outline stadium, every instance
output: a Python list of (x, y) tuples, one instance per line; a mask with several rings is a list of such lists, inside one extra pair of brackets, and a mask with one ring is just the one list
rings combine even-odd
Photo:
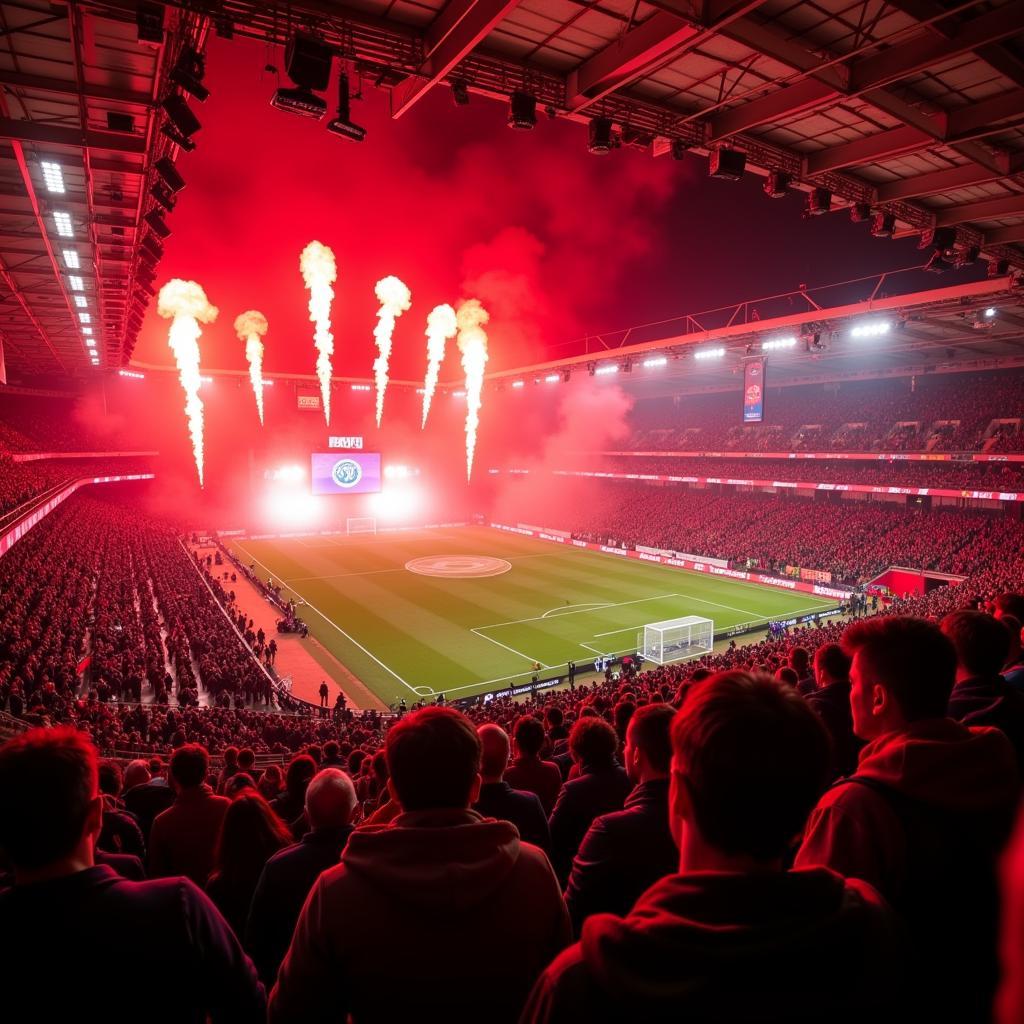
[(1016, 0), (816, 0), (804, 3), (652, 0), (294, 0), (288, 3), (22, 0), (0, 6), (0, 976), (11, 1020), (466, 1021), (1024, 1021), (1024, 636), (1024, 5)]

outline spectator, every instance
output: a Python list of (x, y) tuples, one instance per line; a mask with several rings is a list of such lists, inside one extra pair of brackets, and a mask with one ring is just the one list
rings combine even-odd
[(329, 767), (320, 771), (308, 785), (305, 798), (305, 809), (310, 828), (301, 841), (273, 855), (264, 867), (254, 894), (245, 931), (245, 943), (264, 983), (272, 987), (294, 931), (302, 907), (313, 885), (322, 872), (336, 865), (353, 829), (351, 822), (356, 806), (356, 792), (349, 776), (337, 768)]
[(234, 797), (224, 815), (217, 843), (213, 870), (206, 885), (206, 891), (238, 936), (244, 935), (250, 904), (260, 876), (269, 858), (291, 842), (291, 833), (270, 808), (269, 804), (254, 789)]
[[(875, 885), (909, 924), (915, 955), (910, 971), (920, 1015), (962, 1021), (987, 1019), (995, 982), (995, 934), (998, 904), (994, 861), (1012, 822), (1019, 786), (1013, 747), (998, 729), (964, 726), (944, 716), (958, 668), (955, 648), (937, 626), (922, 619), (897, 616), (861, 620), (846, 628), (842, 648), (851, 656), (851, 705), (854, 733), (866, 742), (855, 774), (827, 792), (811, 815), (796, 862), (799, 867), (822, 865)], [(956, 970), (946, 972), (941, 986), (935, 984), (932, 973), (938, 963), (956, 964)]]
[(245, 790), (252, 790), (258, 793), (255, 781), (249, 774), (239, 771), (230, 777), (225, 783), (223, 795), (230, 800), (234, 800), (239, 794)]
[(150, 874), (154, 877), (184, 875), (200, 886), (204, 886), (213, 866), (215, 849), (221, 825), (230, 801), (214, 794), (206, 779), (209, 767), (209, 758), (206, 749), (197, 744), (185, 744), (177, 749), (170, 760), (170, 776), (176, 795), (173, 805), (158, 815), (153, 823), (150, 839)]
[(876, 891), (861, 881), (846, 880), (826, 869), (784, 870), (787, 851), (828, 777), (828, 740), (823, 728), (798, 694), (763, 674), (721, 673), (695, 686), (673, 724), (669, 820), (679, 847), (678, 871), (650, 887), (625, 918), (600, 913), (584, 923), (581, 941), (560, 955), (539, 980), (523, 1017), (524, 1022), (667, 1020), (859, 1022), (883, 1013), (890, 1020), (900, 952), (890, 917)]
[(300, 839), (305, 830), (305, 822), (303, 816), (306, 786), (316, 773), (316, 761), (308, 754), (300, 754), (292, 759), (287, 768), (285, 779), (285, 791), (271, 802), (271, 807), (278, 816), (290, 826), (295, 840)]
[(540, 752), (545, 742), (545, 735), (542, 723), (534, 716), (522, 716), (516, 722), (513, 735), (516, 756), (510, 763), (504, 777), (513, 788), (534, 793), (539, 797), (545, 814), (550, 815), (562, 785), (561, 771), (554, 762), (540, 760)]
[(260, 777), (257, 787), (261, 794), (273, 805), (274, 800), (280, 795), (283, 789), (284, 781), (280, 767), (275, 764), (270, 764), (265, 768)]
[(98, 848), (113, 854), (127, 854), (140, 859), (145, 859), (145, 842), (137, 820), (126, 809), (120, 797), (123, 777), (120, 768), (115, 761), (104, 760), (99, 763), (98, 773), (99, 785), (103, 800), (103, 819), (102, 828), (96, 844)]
[(796, 646), (790, 651), (789, 666), (796, 673), (797, 679), (796, 688), (801, 695), (807, 697), (816, 687), (816, 681), (810, 670), (810, 655), (808, 650), (801, 646)]
[(618, 739), (613, 728), (600, 717), (585, 716), (576, 721), (569, 738), (569, 747), (580, 776), (567, 782), (561, 791), (550, 818), (552, 845), (552, 862), (561, 883), (567, 882), (573, 860), (584, 836), (595, 818), (600, 815), (621, 809), (631, 789), (628, 775), (615, 760)]
[(1001, 673), (1011, 647), (1011, 639), (1004, 623), (982, 611), (962, 610), (947, 615), (942, 621), (941, 630), (953, 644), (957, 658), (956, 683), (951, 694), (947, 712), (950, 718), (968, 725), (990, 725), (1003, 731), (1015, 749), (1019, 766), (1024, 767), (1024, 696), (1009, 688)]
[(508, 734), (496, 724), (486, 724), (477, 729), (481, 745), (481, 773), (482, 781), (478, 797), (472, 808), (485, 818), (492, 818), (509, 822), (515, 826), (521, 839), (546, 851), (550, 848), (550, 834), (548, 822), (537, 794), (515, 789), (504, 779), (510, 751)]
[(592, 914), (603, 912), (625, 915), (631, 910), (637, 898), (659, 879), (674, 872), (678, 865), (679, 852), (669, 830), (668, 811), (669, 770), (671, 756), (670, 727), (675, 711), (667, 704), (651, 704), (636, 709), (628, 725), (624, 755), (627, 773), (634, 787), (621, 810), (597, 817), (586, 834), (573, 863), (565, 898), (576, 935), (584, 920)]
[(225, 786), (228, 780), (239, 771), (238, 758), (239, 752), (237, 747), (233, 746), (227, 746), (222, 753), (223, 762), (223, 766), (218, 776), (216, 787), (216, 793), (219, 795), (224, 795)]
[(853, 773), (856, 768), (858, 755), (863, 743), (854, 735), (850, 702), (850, 684), (849, 680), (850, 660), (839, 645), (834, 643), (823, 645), (816, 650), (814, 658), (814, 673), (817, 687), (807, 697), (810, 706), (817, 714), (829, 733), (831, 744), (830, 774), (833, 779)]
[(130, 787), (126, 784), (123, 799), (126, 809), (135, 816), (147, 842), (149, 838), (153, 822), (158, 815), (174, 803), (175, 795), (166, 777), (161, 774), (150, 775), (148, 767), (146, 771), (146, 777), (143, 781), (140, 766), (143, 762), (132, 762), (128, 769), (135, 768), (130, 774), (126, 773), (131, 780), (141, 779)]
[[(209, 900), (186, 878), (130, 883), (94, 860), (95, 840), (101, 828), (102, 800), (98, 790), (96, 750), (82, 733), (70, 728), (32, 730), (0, 747), (0, 844), (14, 868), (16, 885), (0, 894), (0, 962), (3, 966), (5, 1000), (10, 1014), (41, 1020), (101, 1020), (110, 1024), (143, 1020), (155, 1022), (263, 1022), (266, 998), (254, 970), (231, 931)], [(154, 991), (154, 964), (166, 973), (171, 982)], [(110, 970), (116, 963), (116, 982)]]
[[(416, 1018), (463, 1021), (516, 1021), (536, 973), (568, 941), (569, 923), (561, 895), (547, 859), (539, 849), (521, 841), (507, 822), (486, 821), (469, 809), (479, 791), (480, 742), (470, 722), (451, 708), (430, 707), (408, 714), (388, 732), (386, 746), (391, 788), (403, 811), (390, 826), (362, 828), (350, 836), (339, 865), (321, 874), (304, 907), (270, 1000), (270, 1022), (345, 1018), (349, 1013), (355, 1021)], [(424, 955), (428, 950), (444, 950), (444, 956)], [(402, 981), (396, 985), (396, 964)]]
[(997, 615), (997, 617), (1007, 630), (1010, 638), (1010, 649), (1007, 656), (1002, 673), (1007, 685), (1019, 692), (1024, 692), (1024, 646), (1022, 646), (1022, 626), (1021, 621), (1009, 613)]

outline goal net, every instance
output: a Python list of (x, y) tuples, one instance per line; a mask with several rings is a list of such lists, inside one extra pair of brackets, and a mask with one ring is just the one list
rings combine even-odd
[(375, 534), (377, 531), (377, 522), (375, 517), (351, 517), (346, 519), (347, 532), (349, 535), (358, 534)]
[(714, 635), (714, 625), (713, 620), (696, 616), (686, 616), (644, 625), (642, 633), (638, 634), (638, 650), (644, 658), (657, 664), (664, 664), (712, 652)]

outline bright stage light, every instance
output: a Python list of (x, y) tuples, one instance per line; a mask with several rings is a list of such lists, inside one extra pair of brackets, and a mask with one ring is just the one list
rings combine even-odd
[(266, 478), (274, 481), (291, 483), (303, 481), (306, 476), (305, 468), (301, 465), (295, 464), (289, 464), (270, 470), (265, 474)]
[(77, 293), (74, 297), (75, 305), (81, 308), (87, 308), (87, 298), (83, 295), (77, 295)]
[(987, 307), (984, 312), (985, 317), (992, 318), (996, 316), (996, 309), (993, 307)]
[(408, 466), (403, 464), (388, 464), (383, 469), (383, 475), (385, 479), (407, 479), (411, 477), (420, 475), (417, 468)]
[(91, 324), (91, 315), (87, 312), (82, 312), (79, 314), (80, 320), (83, 324)]
[(390, 486), (378, 493), (368, 496), (369, 511), (380, 521), (393, 523), (407, 521), (417, 516), (424, 503), (422, 494), (419, 488), (404, 481), (396, 486)]
[(452, 392), (452, 397), (460, 398), (464, 398), (466, 395), (466, 391), (461, 389), (460, 390), (456, 390)]
[(83, 327), (81, 328), (83, 335), (90, 336), (93, 334), (93, 329), (90, 327)]
[(595, 376), (613, 375), (619, 372), (619, 368), (617, 364), (605, 364), (597, 367), (594, 371)]
[(199, 379), (201, 384), (206, 385), (214, 383), (214, 378), (210, 376), (200, 375)]
[(265, 379), (262, 382), (264, 388), (269, 387), (274, 385), (274, 381)]
[(273, 521), (289, 527), (311, 525), (320, 517), (321, 503), (316, 497), (302, 490), (274, 490), (266, 496), (265, 508), (269, 518)]
[(71, 269), (80, 269), (80, 264), (79, 257), (77, 251), (72, 249), (64, 249), (62, 252), (67, 267)]
[(77, 275), (69, 275), (68, 278), (70, 286), (73, 291), (82, 291), (84, 288), (84, 283), (82, 277)]
[(786, 336), (782, 337), (770, 339), (761, 342), (761, 347), (762, 351), (774, 351), (792, 348), (796, 346), (798, 340), (793, 336)]
[(525, 386), (525, 382), (522, 380), (516, 380), (511, 383), (511, 387), (516, 389), (520, 389)]
[(353, 384), (350, 386), (352, 391), (361, 392), (368, 392), (372, 390), (372, 385), (357, 384)]
[(663, 356), (661, 357), (655, 357), (647, 359), (642, 362), (642, 366), (645, 368), (657, 368), (666, 366), (668, 362), (668, 358)]
[(122, 377), (140, 380), (145, 379), (144, 373), (125, 369), (120, 369), (118, 374)]
[(561, 375), (556, 373), (547, 375), (544, 379), (546, 383), (556, 383), (561, 380)]
[(56, 228), (59, 235), (63, 237), (73, 237), (74, 233), (70, 213), (63, 211), (54, 211), (53, 216)]
[(59, 164), (48, 161), (42, 161), (41, 166), (44, 182), (48, 192), (62, 194), (66, 191), (61, 168)]
[(851, 336), (855, 338), (861, 338), (876, 337), (888, 333), (891, 326), (888, 321), (874, 321), (860, 324), (851, 329)]
[(698, 350), (694, 354), (694, 358), (701, 361), (715, 359), (724, 357), (727, 350), (723, 347), (717, 347)]

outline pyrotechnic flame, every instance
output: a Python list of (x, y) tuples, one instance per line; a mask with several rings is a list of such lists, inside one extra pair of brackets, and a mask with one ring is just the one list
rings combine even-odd
[(308, 305), (311, 321), (315, 324), (314, 343), (317, 350), (316, 371), (320, 384), (325, 418), (328, 426), (330, 422), (330, 388), (332, 372), (331, 357), (334, 350), (330, 319), (330, 309), (334, 294), (332, 284), (338, 279), (335, 259), (332, 249), (315, 240), (307, 245), (300, 255), (300, 269), (310, 296)]
[(262, 365), (264, 346), (260, 339), (267, 333), (268, 323), (263, 314), (255, 310), (248, 310), (237, 317), (234, 323), (234, 327), (239, 339), (246, 342), (246, 357), (249, 363), (250, 378), (254, 392), (261, 426), (264, 421), (264, 389), (262, 375)]
[(202, 287), (194, 281), (173, 279), (161, 288), (158, 299), (158, 312), (160, 316), (172, 319), (169, 334), (169, 343), (175, 356), (180, 380), (186, 396), (185, 408), (200, 485), (204, 485), (203, 403), (199, 397), (200, 377), (199, 369), (200, 355), (198, 340), (201, 335), (200, 323), (212, 323), (218, 315), (218, 309), (210, 304)]
[(378, 322), (374, 329), (374, 336), (378, 350), (378, 355), (373, 364), (376, 386), (376, 421), (378, 428), (381, 422), (385, 393), (388, 382), (389, 361), (392, 345), (392, 335), (397, 317), (411, 307), (411, 292), (401, 280), (394, 276), (389, 276), (378, 281), (375, 287), (375, 294), (381, 304), (377, 314)]
[(435, 307), (428, 316), (426, 329), (427, 343), (427, 357), (428, 361), (424, 385), (422, 420), (421, 428), (425, 428), (432, 399), (436, 389), (440, 367), (444, 357), (446, 342), (455, 335), (457, 328), (457, 320), (455, 310), (447, 303)]
[(489, 320), (489, 314), (475, 298), (461, 304), (457, 312), (458, 337), (457, 342), (461, 355), (461, 363), (466, 375), (465, 384), (467, 408), (465, 430), (466, 435), (467, 481), (471, 477), (479, 420), (484, 372), (488, 358), (487, 335), (483, 327)]

